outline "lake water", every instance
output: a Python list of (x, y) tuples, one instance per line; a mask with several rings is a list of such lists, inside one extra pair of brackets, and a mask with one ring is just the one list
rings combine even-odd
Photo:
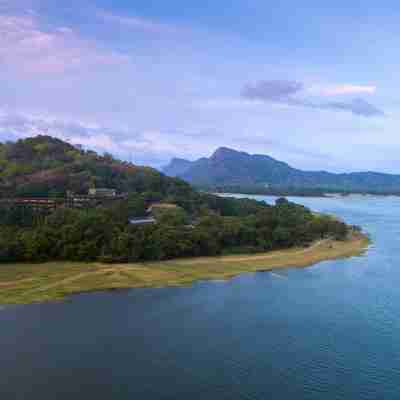
[(5, 307), (0, 308), (0, 399), (42, 400), (161, 399), (205, 399), (209, 400), (236, 399), (308, 399), (385, 399), (400, 399), (400, 197), (353, 197), (321, 199), (294, 199), (316, 210), (337, 214), (350, 223), (361, 225), (372, 237), (374, 243), (365, 256), (350, 259), (324, 262), (308, 269), (289, 269), (265, 273), (245, 274), (228, 282), (201, 282), (189, 288), (143, 289), (75, 296), (67, 303)]

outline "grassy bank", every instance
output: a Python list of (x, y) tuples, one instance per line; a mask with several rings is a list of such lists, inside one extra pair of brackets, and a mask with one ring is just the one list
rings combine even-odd
[(223, 279), (229, 279), (241, 273), (261, 271), (290, 267), (305, 267), (324, 260), (361, 255), (368, 246), (369, 241), (367, 237), (362, 235), (355, 235), (352, 239), (342, 242), (330, 240), (325, 240), (318, 242), (307, 248), (299, 248), (252, 255), (240, 255), (219, 257), (183, 259), (152, 263), (116, 264), (111, 265), (96, 263), (81, 263), (59, 262), (40, 264), (16, 264), (0, 265), (0, 304), (23, 304), (56, 300), (60, 300), (71, 294), (93, 291), (125, 288), (148, 287), (179, 286), (189, 285), (198, 280)]

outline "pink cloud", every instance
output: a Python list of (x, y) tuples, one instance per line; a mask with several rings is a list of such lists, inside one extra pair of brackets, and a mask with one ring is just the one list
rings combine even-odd
[(43, 30), (37, 17), (32, 15), (14, 16), (0, 15), (0, 63), (15, 70), (27, 73), (43, 73), (47, 74), (67, 72), (78, 68), (89, 67), (95, 65), (107, 65), (124, 63), (129, 59), (122, 55), (109, 51), (99, 50), (94, 43), (84, 40), (71, 29), (67, 27), (60, 27), (50, 30)]
[(376, 86), (368, 85), (339, 84), (334, 84), (332, 85), (313, 86), (310, 90), (324, 96), (350, 95), (359, 94), (372, 94), (376, 92)]

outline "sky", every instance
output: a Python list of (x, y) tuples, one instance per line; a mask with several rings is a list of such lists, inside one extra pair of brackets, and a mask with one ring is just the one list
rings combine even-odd
[(281, 0), (273, 2), (262, 0), (168, 0), (71, 0), (64, 2), (53, 0), (0, 0), (0, 142), (40, 134), (48, 134), (100, 152), (109, 152), (121, 159), (160, 168), (173, 157), (192, 159), (208, 156), (220, 145), (252, 153), (270, 155), (301, 169), (339, 172), (371, 170), (400, 174), (400, 93), (400, 53), (398, 49), (400, 3), (388, 0), (384, 2), (338, 0), (334, 2)]

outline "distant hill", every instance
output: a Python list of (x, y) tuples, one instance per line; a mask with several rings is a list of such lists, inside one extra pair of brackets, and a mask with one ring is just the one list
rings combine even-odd
[(320, 189), (331, 191), (381, 193), (400, 193), (400, 175), (396, 175), (373, 172), (360, 172), (336, 174), (323, 171), (305, 171), (294, 168), (286, 163), (265, 155), (252, 155), (225, 147), (221, 147), (214, 152), (210, 158), (202, 158), (193, 162), (180, 159), (175, 159), (162, 171), (171, 176), (176, 176), (198, 186), (217, 187), (276, 188), (309, 189)]
[(184, 159), (178, 158), (173, 158), (170, 163), (166, 166), (164, 167), (163, 172), (164, 173), (169, 176), (174, 177), (178, 176), (184, 173), (191, 167), (193, 163), (190, 161)]
[(110, 154), (100, 155), (93, 151), (86, 151), (53, 137), (40, 135), (35, 137), (19, 140), (15, 142), (0, 143), (0, 197), (15, 196), (64, 196), (68, 190), (81, 194), (87, 194), (89, 189), (93, 187), (116, 189), (118, 193), (129, 192), (135, 192), (139, 193), (150, 192), (156, 193), (163, 197), (183, 192), (194, 192), (189, 184), (179, 179), (168, 177), (152, 168), (136, 166), (132, 164), (114, 159)]

